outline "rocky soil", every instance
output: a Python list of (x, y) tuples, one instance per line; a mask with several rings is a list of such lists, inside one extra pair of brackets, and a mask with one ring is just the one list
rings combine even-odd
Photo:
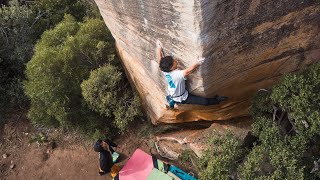
[[(56, 128), (44, 128), (39, 126), (33, 127), (26, 118), (26, 112), (21, 113), (17, 112), (12, 114), (11, 118), (7, 119), (9, 121), (0, 129), (0, 179), (68, 179), (111, 179), (110, 175), (98, 176), (98, 154), (92, 150), (93, 141), (88, 140), (76, 133)], [(128, 131), (114, 140), (121, 147), (115, 150), (121, 153), (118, 165), (123, 166), (136, 149), (139, 148), (148, 153), (154, 155), (162, 160), (180, 167), (188, 172), (192, 172), (196, 174), (195, 170), (191, 162), (179, 162), (179, 160), (172, 160), (161, 157), (158, 153), (154, 144), (156, 140), (155, 134), (162, 135), (168, 134), (169, 137), (171, 132), (176, 131), (183, 132), (183, 129), (191, 129), (190, 127), (168, 126), (155, 127), (146, 121), (133, 124)], [(182, 145), (177, 142), (175, 138), (174, 143), (167, 141), (162, 141), (170, 151), (174, 151), (180, 153), (184, 150)], [(197, 127), (199, 128), (205, 128), (211, 125), (205, 124)], [(192, 131), (197, 131), (194, 127)]]

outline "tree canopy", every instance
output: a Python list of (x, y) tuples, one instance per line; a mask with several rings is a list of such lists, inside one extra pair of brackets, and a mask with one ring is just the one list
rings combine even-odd
[(208, 142), (208, 147), (204, 155), (200, 160), (200, 179), (303, 179), (316, 179), (320, 177), (319, 169), (315, 171), (313, 162), (319, 162), (320, 156), (319, 150), (320, 146), (319, 126), (320, 120), (320, 102), (318, 93), (320, 92), (320, 64), (316, 64), (299, 72), (286, 75), (281, 82), (270, 90), (261, 90), (253, 99), (251, 110), (251, 114), (254, 120), (252, 127), (252, 133), (258, 140), (254, 142), (252, 149), (247, 149), (242, 146), (236, 138), (229, 135), (223, 137), (215, 135), (211, 138), (215, 140)]
[(25, 83), (25, 92), (31, 101), (31, 105), (28, 116), (33, 122), (49, 125), (59, 125), (64, 127), (79, 128), (87, 134), (94, 134), (97, 130), (101, 130), (105, 132), (109, 129), (118, 129), (123, 130), (129, 122), (133, 120), (139, 113), (139, 101), (134, 97), (130, 87), (123, 75), (117, 58), (116, 60), (114, 41), (110, 32), (106, 29), (103, 21), (99, 19), (87, 19), (83, 22), (78, 22), (75, 18), (70, 15), (65, 15), (64, 19), (55, 28), (45, 31), (36, 46), (34, 55), (27, 65), (26, 71), (27, 79)]

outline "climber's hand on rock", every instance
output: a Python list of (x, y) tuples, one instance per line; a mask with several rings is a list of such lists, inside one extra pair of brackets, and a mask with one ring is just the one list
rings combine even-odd
[(156, 54), (158, 63), (160, 63), (161, 60), (164, 56), (163, 48), (162, 47), (162, 43), (158, 40), (156, 40)]
[(198, 59), (197, 64), (200, 65), (205, 61), (205, 58), (202, 57), (198, 57)]
[(157, 48), (162, 48), (162, 43), (158, 40), (157, 39), (156, 44)]

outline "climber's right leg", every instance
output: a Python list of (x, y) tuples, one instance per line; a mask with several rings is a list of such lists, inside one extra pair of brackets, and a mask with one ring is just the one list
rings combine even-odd
[(184, 101), (180, 103), (183, 104), (189, 104), (206, 105), (204, 106), (209, 105), (216, 105), (220, 103), (222, 101), (224, 101), (228, 99), (227, 97), (221, 96), (216, 95), (215, 97), (211, 98), (205, 98), (191, 94), (189, 92), (188, 98)]
[(188, 98), (184, 101), (180, 103), (185, 104), (192, 104), (205, 105), (209, 105), (209, 98), (205, 98), (191, 94), (190, 92), (188, 96)]

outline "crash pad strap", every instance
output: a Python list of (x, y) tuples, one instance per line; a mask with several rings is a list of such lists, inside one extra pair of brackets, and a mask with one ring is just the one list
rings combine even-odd
[(158, 159), (154, 156), (152, 156), (153, 166), (154, 168), (158, 169)]
[(157, 159), (154, 155), (153, 157), (152, 155), (153, 167), (165, 173), (168, 172), (169, 166), (162, 161)]

